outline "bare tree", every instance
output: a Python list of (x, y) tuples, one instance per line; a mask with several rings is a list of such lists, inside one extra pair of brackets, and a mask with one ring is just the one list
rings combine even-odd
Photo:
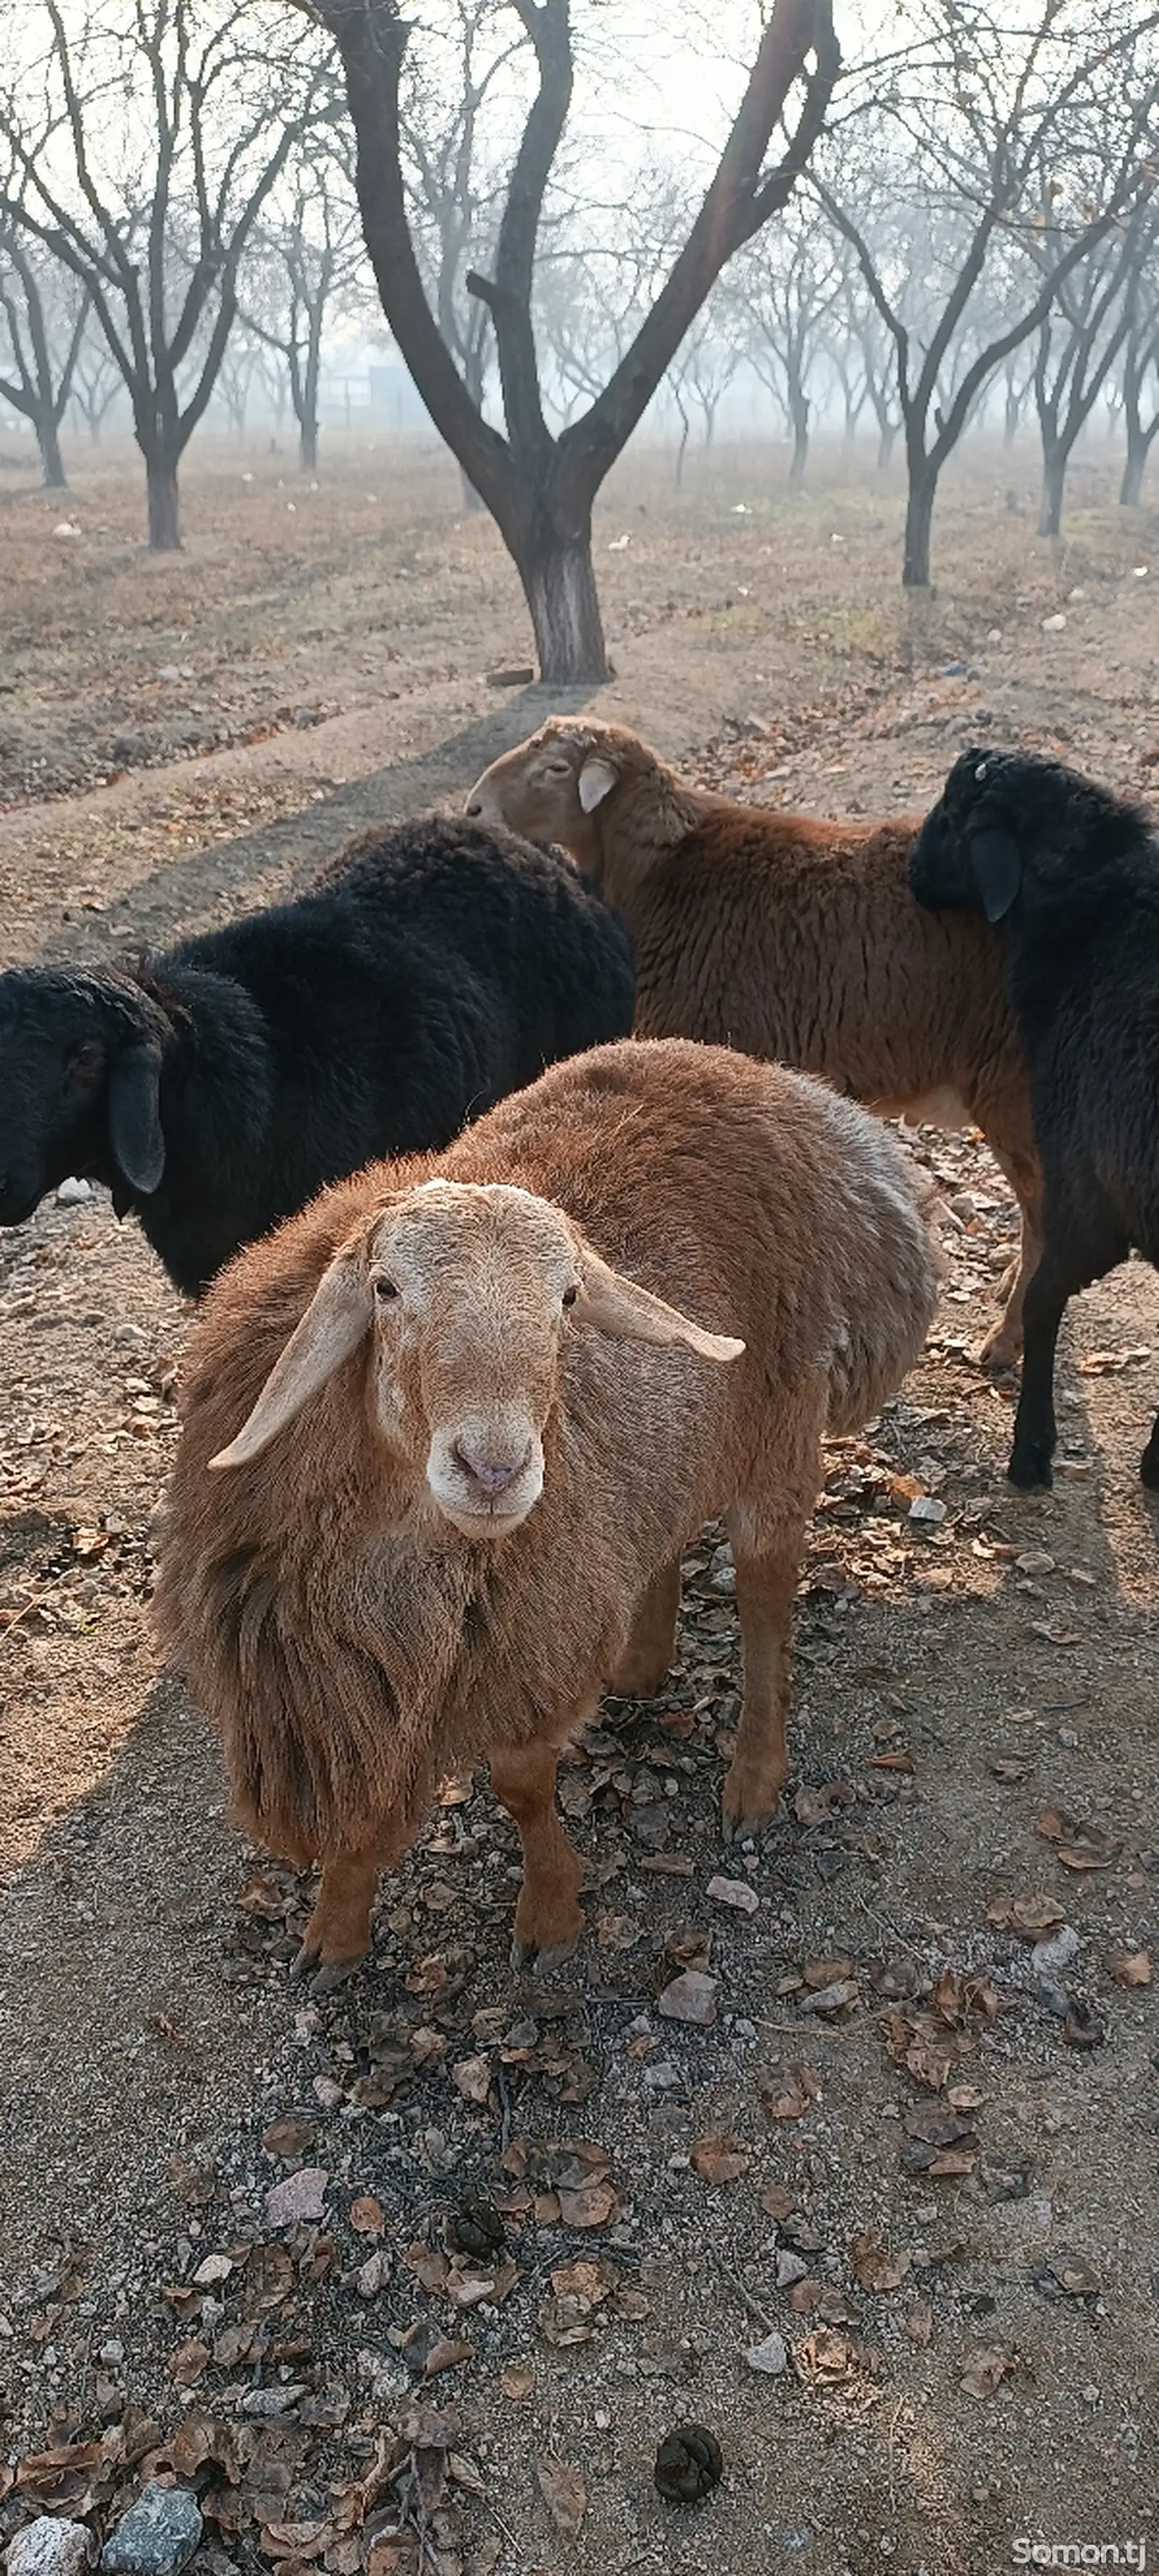
[(813, 201), (799, 198), (774, 240), (756, 242), (735, 275), (735, 288), (753, 334), (749, 347), (750, 364), (773, 393), (784, 414), (793, 443), (789, 477), (790, 490), (799, 491), (807, 463), (812, 402), (811, 385), (827, 327), (842, 293), (842, 261)]
[[(0, 131), (20, 173), (20, 193), (0, 191), (0, 216), (61, 260), (86, 291), (131, 399), (135, 436), (146, 465), (149, 545), (168, 550), (180, 544), (178, 468), (184, 449), (208, 405), (235, 315), (238, 267), (254, 224), (314, 103), (318, 52), (306, 29), (287, 47), (275, 10), (258, 0), (91, 0), (80, 13), (57, 0), (35, 0), (38, 57), (0, 100)], [(27, 0), (2, 0), (0, 33), (6, 19), (12, 57), (28, 54), (31, 23)], [(139, 169), (125, 159), (125, 138), (143, 132)]]
[[(1150, 449), (1159, 429), (1159, 268), (1152, 240), (1149, 259), (1133, 274), (1128, 291), (1128, 321), (1122, 377), (1123, 407), (1126, 430), (1126, 454), (1119, 498), (1123, 507), (1138, 507)], [(1144, 397), (1149, 387), (1150, 418), (1144, 416)]]
[(313, 473), (318, 463), (319, 395), (323, 331), (335, 298), (349, 290), (365, 257), (344, 133), (321, 120), (298, 144), (285, 193), (275, 190), (259, 226), (238, 294), (247, 328), (284, 360), (290, 399), (298, 427), (300, 469)]
[(43, 481), (46, 488), (65, 488), (66, 478), (59, 436), (88, 319), (88, 297), (59, 266), (22, 237), (15, 225), (0, 222), (0, 308), (7, 345), (8, 370), (0, 378), (0, 395), (32, 424), (40, 453)]
[(123, 387), (122, 377), (102, 332), (92, 321), (91, 311), (73, 369), (71, 399), (87, 426), (90, 444), (100, 446), (104, 421)]
[[(358, 188), (365, 234), (385, 315), (427, 409), (496, 520), (523, 580), (544, 679), (563, 682), (603, 676), (607, 663), (592, 560), (591, 513), (596, 492), (635, 428), (726, 261), (788, 198), (821, 130), (839, 66), (829, 0), (773, 0), (738, 113), (695, 222), (622, 361), (585, 412), (556, 438), (547, 426), (532, 316), (537, 246), (546, 193), (571, 106), (574, 66), (570, 0), (510, 0), (510, 8), (534, 54), (536, 87), (512, 166), (490, 275), (469, 271), (465, 285), (491, 315), (507, 436), (485, 422), (425, 293), (405, 185), (400, 89), (409, 33), (398, 0), (297, 0), (333, 33), (341, 55), (358, 146)], [(799, 84), (804, 84), (796, 123), (777, 162), (766, 166), (771, 138)]]
[[(904, 427), (909, 485), (902, 579), (907, 587), (929, 586), (932, 518), (939, 478), (990, 376), (1039, 328), (1068, 278), (1149, 183), (1147, 133), (1156, 93), (1153, 13), (1144, 15), (1132, 0), (1038, 0), (1034, 14), (1013, 27), (984, 0), (903, 0), (892, 21), (896, 37), (912, 39), (862, 142), (862, 199), (880, 195), (883, 178), (927, 238), (919, 258), (877, 255), (871, 215), (860, 212), (840, 184), (817, 183), (834, 222), (855, 251), (869, 295), (892, 340), (897, 394)], [(1029, 258), (1044, 166), (1059, 173), (1058, 252), (1050, 263)], [(1012, 290), (1004, 320), (975, 331), (976, 352), (961, 364), (963, 335), (997, 265)], [(1096, 151), (1101, 179), (1097, 206), (1070, 184), (1075, 166)]]
[(681, 423), (675, 471), (676, 488), (680, 490), (691, 424), (690, 405), (696, 405), (703, 424), (704, 449), (711, 447), (719, 404), (740, 363), (740, 351), (722, 335), (721, 320), (710, 300), (688, 332), (664, 376)]
[[(1055, 538), (1060, 532), (1066, 474), (1072, 451), (1128, 333), (1130, 317), (1127, 289), (1131, 275), (1141, 262), (1147, 229), (1145, 204), (1130, 221), (1106, 234), (1060, 284), (1055, 303), (1039, 325), (1033, 384), (1042, 442), (1043, 474), (1038, 534)], [(1043, 265), (1057, 265), (1060, 239), (1048, 190), (1041, 236)]]

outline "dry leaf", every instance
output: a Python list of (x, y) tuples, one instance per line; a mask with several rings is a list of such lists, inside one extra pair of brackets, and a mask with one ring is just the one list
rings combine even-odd
[(833, 1821), (855, 1804), (855, 1793), (848, 1781), (834, 1780), (814, 1789), (804, 1786), (798, 1789), (794, 1801), (794, 1811), (797, 1821), (806, 1829)]
[(556, 2530), (565, 2541), (572, 2542), (578, 2537), (587, 2508), (587, 2495), (583, 2477), (577, 2468), (545, 2455), (535, 2463), (538, 2484)]
[(351, 2206), (349, 2215), (351, 2227), (357, 2232), (369, 2235), (380, 2235), (385, 2227), (385, 2216), (380, 2203), (374, 2196), (356, 2197)]
[(488, 2101), (491, 2084), (491, 2065), (489, 2059), (480, 2055), (460, 2062), (451, 2069), (452, 2080), (465, 2101), (478, 2105), (485, 2105)]
[(1071, 1871), (1088, 1871), (1110, 1867), (1122, 1849), (1121, 1839), (1114, 1838), (1098, 1827), (1076, 1818), (1063, 1809), (1048, 1806), (1036, 1818), (1036, 1831), (1054, 1844), (1058, 1860)]
[(1005, 2377), (1014, 2371), (1017, 2365), (1017, 2356), (1003, 2348), (992, 2346), (981, 2348), (970, 2356), (960, 2378), (960, 2386), (969, 2393), (980, 2398), (993, 2393)]
[(1008, 1930), (1029, 1941), (1035, 1942), (1061, 1925), (1065, 1918), (1064, 1909), (1048, 1896), (1038, 1894), (1024, 1898), (1016, 1898), (1007, 1891), (1002, 1891), (986, 1906), (986, 1919), (997, 1928)]
[(1152, 1983), (1152, 1965), (1149, 1953), (1145, 1950), (1130, 1951), (1120, 1948), (1109, 1953), (1106, 1963), (1108, 1972), (1117, 1983), (1129, 1988), (1145, 1988)]
[(752, 2159), (750, 2154), (733, 2140), (717, 2134), (710, 2134), (695, 2142), (690, 2151), (690, 2164), (711, 2189), (736, 2180), (750, 2169)]
[(523, 2402), (532, 2394), (535, 2386), (535, 2371), (530, 2365), (512, 2363), (505, 2367), (500, 2378), (500, 2389), (505, 2398), (513, 2402)]
[(908, 2338), (918, 2346), (927, 2347), (931, 2341), (934, 2321), (932, 2306), (927, 2302), (919, 2302), (907, 2315), (904, 2321), (904, 2330)]
[(589, 2229), (603, 2226), (617, 2213), (619, 2205), (615, 2191), (609, 2181), (601, 2179), (583, 2183), (578, 2188), (568, 2189), (561, 2183), (558, 2187), (559, 2212), (565, 2225), (578, 2229)]
[(912, 2255), (906, 2250), (892, 2252), (884, 2245), (877, 2231), (868, 2230), (854, 2237), (850, 2245), (850, 2259), (854, 2277), (860, 2287), (876, 2293), (882, 2293), (896, 2289), (912, 2267)]
[(789, 2062), (763, 2079), (759, 2088), (762, 2107), (767, 2117), (773, 2120), (795, 2119), (804, 2115), (821, 2094), (821, 2081), (815, 2070), (799, 2062)]
[(807, 2384), (817, 2386), (833, 2385), (849, 2376), (856, 2363), (856, 2349), (843, 2334), (826, 2327), (819, 2327), (794, 2349), (793, 2360), (798, 2376)]
[(789, 2188), (776, 2182), (763, 2185), (759, 2195), (759, 2203), (763, 2213), (779, 2225), (787, 2220), (798, 2207), (797, 2197)]
[(550, 2276), (552, 2288), (558, 2298), (584, 2298), (592, 2309), (601, 2304), (618, 2284), (619, 2276), (613, 2263), (579, 2259), (553, 2270)]

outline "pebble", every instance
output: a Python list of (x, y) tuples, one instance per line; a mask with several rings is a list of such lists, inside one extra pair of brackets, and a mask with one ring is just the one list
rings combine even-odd
[(1031, 1952), (1031, 1966), (1035, 1976), (1050, 1979), (1071, 1963), (1080, 1948), (1079, 1935), (1073, 1927), (1065, 1923), (1051, 1936), (1036, 1943)]
[(289, 2175), (271, 2187), (265, 2199), (265, 2223), (274, 2230), (302, 2222), (322, 2219), (330, 2175), (325, 2169), (306, 2166)]
[(1065, 630), (1068, 623), (1066, 613), (1059, 611), (1041, 620), (1041, 625), (1043, 633), (1057, 633)]
[(776, 2376), (784, 2373), (788, 2364), (788, 2350), (784, 2337), (772, 2331), (762, 2342), (747, 2349), (745, 2355), (746, 2364), (752, 2371), (763, 2375)]
[(253, 2389), (246, 2393), (240, 2401), (240, 2412), (247, 2417), (261, 2420), (278, 2419), (293, 2409), (307, 2393), (305, 2383), (289, 2383), (278, 2387)]
[(948, 1507), (934, 1496), (920, 1495), (911, 1502), (908, 1517), (910, 1522), (919, 1525), (938, 1526), (946, 1520)]
[(198, 2547), (203, 2532), (202, 2516), (194, 2496), (186, 2489), (149, 2481), (109, 2538), (100, 2556), (101, 2576), (178, 2576)]
[(776, 2254), (775, 2277), (778, 2289), (786, 2288), (807, 2277), (809, 2266), (801, 2256), (784, 2249)]
[(684, 2023), (702, 2027), (710, 2026), (716, 2019), (717, 1981), (701, 1972), (690, 1970), (677, 1977), (663, 1991), (658, 2000), (658, 2011), (665, 2017)]
[(721, 1904), (745, 1913), (752, 1914), (759, 1910), (760, 1899), (757, 1892), (749, 1883), (732, 1880), (717, 1874), (708, 1883), (707, 1896)]
[(58, 1205), (65, 1206), (80, 1205), (91, 1201), (94, 1195), (91, 1185), (84, 1179), (73, 1176), (63, 1179), (56, 1192), (56, 1201)]
[(79, 2522), (45, 2515), (39, 2517), (18, 2532), (8, 2546), (5, 2561), (8, 2576), (81, 2576), (93, 2553), (93, 2542), (85, 2526)]

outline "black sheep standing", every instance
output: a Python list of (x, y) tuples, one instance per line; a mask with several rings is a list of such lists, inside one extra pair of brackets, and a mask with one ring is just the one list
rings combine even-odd
[[(1019, 1486), (1049, 1485), (1056, 1436), (1052, 1378), (1059, 1325), (1069, 1298), (1126, 1259), (1132, 1247), (1159, 1263), (1159, 838), (1141, 809), (1058, 763), (1034, 755), (973, 749), (960, 756), (920, 834), (912, 865), (913, 891), (929, 907), (980, 910), (1005, 928), (1012, 995), (1031, 1072), (1032, 1113), (1045, 1182), (1042, 1222), (1044, 1254), (1026, 1292), (1022, 1383), (1008, 1473)], [(1140, 1461), (1143, 1483), (1159, 1490), (1159, 1418)]]
[(303, 895), (108, 973), (35, 966), (0, 975), (0, 1225), (23, 1222), (49, 1189), (74, 1172), (109, 1184), (119, 1215), (133, 1209), (177, 1287), (195, 1297), (234, 1252), (295, 1211), (318, 1190), (380, 1156), (446, 1146), (464, 1125), (557, 1060), (630, 1032), (633, 1008), (631, 948), (621, 925), (559, 853), (539, 850), (509, 833), (442, 816), (364, 837)]

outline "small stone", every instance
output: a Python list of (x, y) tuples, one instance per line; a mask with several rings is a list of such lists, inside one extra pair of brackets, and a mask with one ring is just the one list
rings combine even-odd
[(321, 2220), (330, 2177), (325, 2169), (306, 2166), (292, 2173), (271, 2187), (266, 2196), (265, 2207), (266, 2224), (274, 2230), (306, 2221)]
[(778, 2289), (786, 2288), (807, 2277), (809, 2265), (800, 2255), (782, 2249), (776, 2256), (775, 2277)]
[(101, 2576), (178, 2576), (197, 2548), (202, 2534), (202, 2516), (193, 2493), (181, 2487), (167, 2487), (150, 2480), (108, 2539), (100, 2556)]
[(193, 2274), (193, 2282), (200, 2287), (213, 2287), (227, 2280), (232, 2275), (233, 2265), (227, 2256), (219, 2253), (206, 2256)]
[(1036, 1976), (1050, 1980), (1069, 1965), (1077, 1954), (1080, 1946), (1078, 1933), (1072, 1926), (1065, 1924), (1051, 1936), (1036, 1943), (1031, 1952), (1031, 1968)]
[(45, 2515), (39, 2517), (16, 2533), (8, 2547), (5, 2559), (7, 2576), (80, 2576), (94, 2555), (94, 2544), (86, 2527), (76, 2521)]
[(666, 2018), (701, 2027), (709, 2027), (716, 2019), (717, 1981), (699, 1971), (690, 1970), (677, 1977), (664, 1989), (658, 2000), (658, 2010)]
[(776, 2376), (784, 2373), (788, 2365), (788, 2350), (784, 2337), (772, 2331), (761, 2343), (747, 2349), (745, 2355), (746, 2364), (753, 2372), (763, 2375)]
[(1016, 1570), (1028, 1576), (1046, 1575), (1056, 1571), (1056, 1561), (1048, 1552), (1031, 1550), (1019, 1554), (1015, 1559)]
[(910, 1522), (919, 1526), (935, 1527), (941, 1525), (947, 1517), (947, 1506), (935, 1497), (920, 1494), (911, 1503), (908, 1516)]
[(749, 1883), (729, 1879), (717, 1874), (708, 1882), (707, 1895), (716, 1902), (741, 1912), (753, 1915), (759, 1908), (760, 1900), (756, 1890)]
[(1073, 1728), (1067, 1727), (1060, 1727), (1057, 1732), (1057, 1740), (1064, 1749), (1077, 1749), (1079, 1742), (1079, 1736)]
[(94, 1195), (89, 1181), (76, 1177), (68, 1177), (61, 1182), (56, 1192), (56, 1201), (58, 1205), (65, 1206), (79, 1205), (91, 1201)]
[(289, 2383), (280, 2386), (254, 2389), (247, 2392), (240, 2400), (240, 2412), (251, 2419), (277, 2420), (292, 2410), (307, 2393), (305, 2383)]
[(157, 676), (162, 681), (170, 684), (178, 682), (182, 676), (180, 667), (172, 664), (167, 664), (159, 668)]
[(1056, 633), (1065, 630), (1068, 622), (1065, 612), (1059, 611), (1041, 620), (1041, 628), (1044, 633)]

